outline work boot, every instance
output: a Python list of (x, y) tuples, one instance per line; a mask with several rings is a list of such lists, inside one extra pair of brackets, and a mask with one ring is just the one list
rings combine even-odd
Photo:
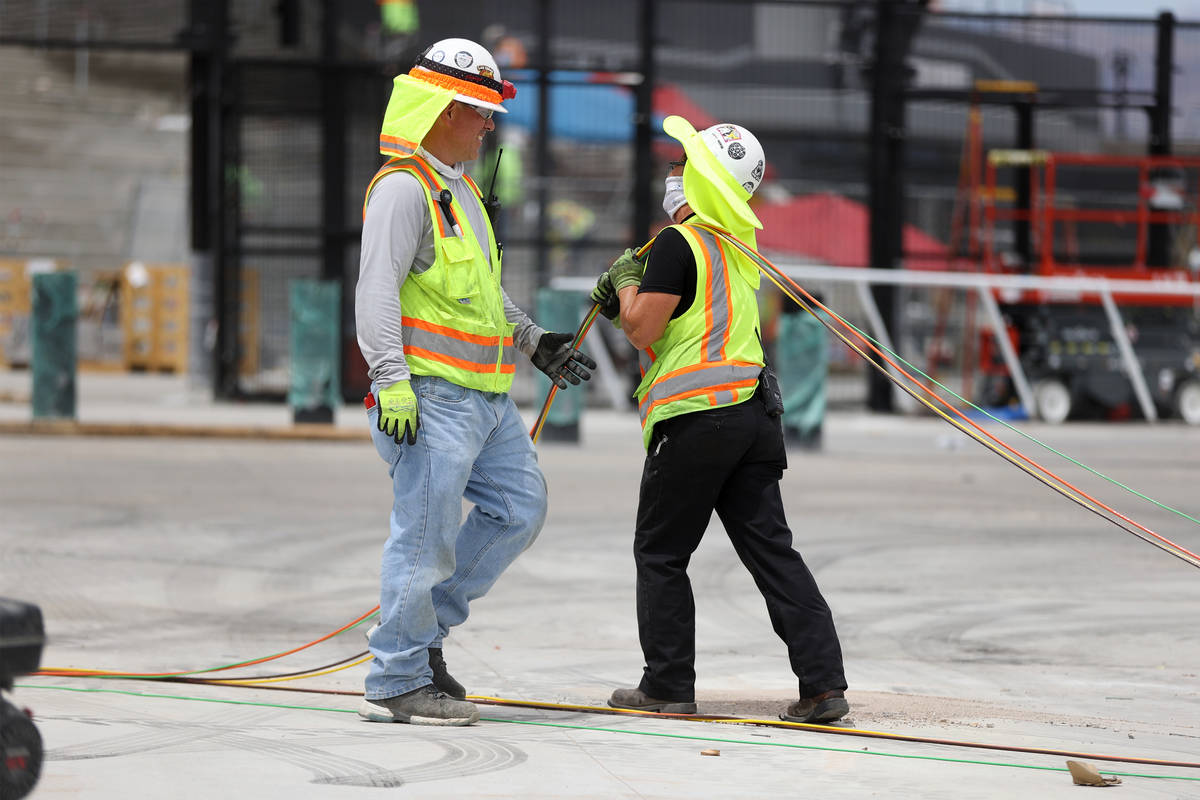
[(804, 723), (828, 723), (840, 719), (849, 712), (849, 704), (845, 699), (843, 690), (832, 690), (807, 698), (801, 698), (796, 702), (790, 704), (780, 718), (785, 721)]
[(654, 712), (680, 714), (695, 714), (698, 706), (693, 702), (676, 702), (657, 699), (647, 696), (639, 687), (630, 689), (618, 689), (614, 691), (608, 701), (610, 707)]
[[(428, 662), (433, 672), (432, 680), (436, 689), (456, 699), (463, 700), (466, 696), (465, 688), (456, 680), (448, 672), (441, 648), (432, 648), (428, 649)], [(379, 626), (375, 624), (364, 633), (369, 644), (371, 636)]]
[(451, 698), (431, 685), (426, 685), (402, 695), (384, 699), (364, 699), (358, 712), (361, 717), (371, 722), (401, 722), (415, 725), (466, 726), (476, 722), (479, 717), (478, 708), (472, 703)]
[(466, 690), (456, 679), (449, 674), (447, 668), (442, 649), (430, 647), (428, 650), (429, 664), (433, 672), (433, 685), (440, 691), (455, 699), (462, 700), (466, 698)]

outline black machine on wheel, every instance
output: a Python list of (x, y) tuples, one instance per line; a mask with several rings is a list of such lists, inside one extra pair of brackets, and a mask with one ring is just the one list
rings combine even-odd
[[(0, 693), (0, 800), (17, 800), (26, 796), (34, 787), (39, 777), (43, 759), (42, 740), (29, 711), (17, 708)], [(16, 677), (38, 670), (45, 638), (41, 612), (38, 606), (0, 597), (0, 692), (11, 692)]]
[[(1190, 425), (1200, 425), (1200, 307), (1193, 291), (1200, 282), (1200, 159), (1192, 157), (1081, 154), (1026, 149), (988, 151), (984, 184), (972, 187), (980, 199), (973, 228), (982, 249), (978, 254), (985, 273), (1022, 274), (1048, 279), (1090, 279), (1091, 287), (1049, 286), (993, 289), (997, 307), (1006, 320), (1006, 333), (1033, 392), (1031, 413), (1054, 424), (1072, 417), (1124, 418), (1138, 415), (1179, 418)], [(1009, 404), (1017, 393), (992, 332), (980, 335), (981, 396), (988, 405)]]

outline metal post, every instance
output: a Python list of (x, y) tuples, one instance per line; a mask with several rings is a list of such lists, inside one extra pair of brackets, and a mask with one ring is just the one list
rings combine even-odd
[[(1153, 156), (1163, 156), (1172, 154), (1171, 112), (1173, 89), (1175, 18), (1171, 12), (1161, 12), (1157, 20), (1154, 105), (1150, 111), (1150, 129), (1149, 154)], [(1167, 267), (1170, 261), (1170, 227), (1159, 222), (1148, 226), (1148, 245), (1146, 263), (1152, 267)]]
[(1150, 132), (1149, 155), (1169, 155), (1172, 151), (1171, 118), (1171, 107), (1173, 90), (1174, 44), (1176, 21), (1172, 12), (1164, 11), (1157, 17), (1154, 105), (1150, 112)]
[[(905, 91), (909, 78), (905, 58), (925, 5), (924, 0), (897, 2), (893, 0), (877, 0), (875, 24), (876, 31), (875, 52), (872, 67), (872, 93), (869, 140), (870, 239), (869, 244), (870, 266), (879, 269), (896, 269), (901, 263), (905, 189), (903, 178), (905, 127)], [(892, 383), (872, 369), (868, 374), (868, 407), (877, 411), (893, 411)], [(891, 285), (875, 285), (872, 290), (884, 328), (893, 329), (896, 317), (896, 291)]]
[(345, 92), (342, 72), (338, 68), (338, 37), (342, 4), (334, 0), (323, 0), (322, 50), (321, 65), (322, 109), (322, 243), (323, 253), (321, 277), (325, 280), (341, 281), (345, 276), (342, 236), (346, 204), (345, 177), (346, 173), (345, 128), (347, 122)]
[(189, 4), (189, 26), (182, 38), (191, 51), (189, 67), (192, 124), (190, 129), (191, 177), (191, 254), (189, 362), (192, 377), (198, 385), (207, 386), (219, 395), (222, 377), (219, 362), (219, 348), (214, 350), (214, 331), (220, 339), (218, 318), (223, 270), (224, 158), (223, 86), (228, 30), (228, 0), (192, 0)]
[[(1030, 166), (1022, 165), (1014, 169), (1014, 181), (1016, 197), (1016, 211), (1027, 215), (1024, 219), (1014, 216), (1013, 223), (1014, 249), (1021, 261), (1025, 272), (1034, 272), (1034, 263), (1031, 233), (1031, 180), (1032, 170)], [(1018, 150), (1031, 151), (1034, 146), (1034, 126), (1033, 107), (1031, 97), (1013, 103), (1017, 121), (1016, 136), (1016, 146)]]
[[(344, 352), (350, 352), (357, 344), (352, 325), (345, 324), (352, 318), (353, 287), (352, 277), (346, 267), (346, 175), (348, 171), (346, 126), (348, 118), (347, 109), (348, 74), (339, 65), (338, 33), (341, 29), (342, 8), (344, 4), (335, 0), (323, 0), (321, 77), (322, 95), (322, 257), (321, 278), (337, 286), (339, 294), (334, 322), (342, 340), (340, 346)], [(343, 377), (339, 384), (349, 393), (359, 388)]]
[(633, 224), (634, 242), (639, 244), (649, 239), (652, 220), (652, 195), (653, 177), (651, 173), (653, 132), (652, 128), (653, 94), (656, 77), (654, 51), (657, 1), (653, 0), (641, 0), (640, 17), (640, 67), (642, 78), (636, 93), (636, 109), (634, 191), (634, 213)]
[(538, 45), (538, 124), (536, 134), (537, 192), (537, 205), (536, 279), (535, 288), (547, 286), (550, 278), (548, 242), (549, 228), (548, 208), (550, 200), (549, 182), (552, 169), (549, 150), (550, 108), (550, 85), (549, 72), (552, 58), (551, 49), (551, 0), (538, 0), (536, 30)]

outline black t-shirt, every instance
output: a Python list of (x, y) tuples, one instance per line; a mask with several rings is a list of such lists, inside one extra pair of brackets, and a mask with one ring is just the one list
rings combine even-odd
[(673, 228), (666, 228), (659, 233), (650, 250), (639, 292), (656, 292), (680, 296), (680, 302), (672, 313), (671, 319), (677, 318), (687, 311), (694, 301), (697, 285), (696, 267), (693, 253), (688, 242), (682, 234)]

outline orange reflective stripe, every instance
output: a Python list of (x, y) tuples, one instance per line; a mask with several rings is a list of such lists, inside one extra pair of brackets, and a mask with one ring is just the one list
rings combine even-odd
[(714, 387), (706, 387), (682, 391), (676, 394), (656, 399), (647, 405), (646, 401), (650, 400), (649, 394), (645, 397), (639, 407), (643, 420), (647, 417), (654, 408), (660, 405), (703, 395), (709, 395), (710, 405), (715, 405), (717, 401), (714, 393), (723, 390), (734, 392), (741, 389), (750, 388), (757, 385), (757, 377)]
[[(367, 200), (376, 182), (386, 175), (396, 171), (404, 171), (414, 176), (426, 189), (436, 205), (442, 187), (434, 178), (431, 168), (419, 156), (412, 155), (404, 157), (397, 156), (391, 159), (380, 168), (368, 186), (367, 195)], [(433, 213), (433, 220), (442, 239), (447, 237), (447, 231), (445, 215), (440, 213)], [(450, 212), (455, 224), (461, 226), (461, 222), (451, 204)], [(365, 221), (367, 202), (365, 199), (363, 209), (363, 217)]]
[(477, 196), (481, 199), (483, 199), (482, 193), (479, 187), (473, 179), (469, 175), (464, 172), (463, 177), (466, 181), (472, 188)]
[(412, 166), (419, 174), (419, 176), (431, 191), (438, 188), (438, 182), (434, 176), (431, 169), (423, 160), (418, 157), (413, 157), (406, 166)]
[(406, 326), (416, 328), (452, 338), (484, 346), (496, 346), (500, 344), (511, 345), (512, 340), (511, 336), (502, 337), (498, 336), (483, 336), (469, 333), (453, 328), (440, 325), (416, 318), (402, 316), (402, 326)]
[[(436, 205), (443, 186), (435, 176), (431, 167), (419, 157), (413, 157), (411, 161), (416, 173), (426, 186)], [(440, 229), (444, 238), (446, 232), (444, 214), (435, 214)], [(461, 228), (461, 223), (451, 203), (449, 207), (453, 223)]]
[(391, 153), (398, 157), (407, 157), (413, 155), (420, 144), (399, 137), (380, 134), (380, 151)]

